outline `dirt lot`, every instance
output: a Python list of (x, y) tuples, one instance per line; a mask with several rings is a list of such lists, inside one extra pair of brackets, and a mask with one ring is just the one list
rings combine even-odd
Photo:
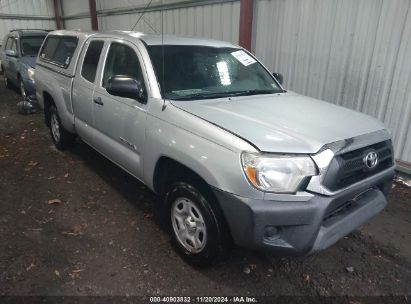
[(398, 296), (404, 303), (411, 294), (411, 189), (397, 183), (390, 197), (389, 207), (359, 231), (355, 232), (320, 254), (304, 258), (282, 258), (266, 256), (236, 248), (227, 262), (210, 269), (194, 269), (183, 262), (170, 245), (167, 234), (153, 220), (151, 207), (156, 198), (148, 189), (81, 142), (64, 154), (56, 150), (53, 146), (41, 114), (22, 116), (16, 110), (17, 94), (0, 85), (0, 295), (207, 295), (256, 295), (347, 296)]

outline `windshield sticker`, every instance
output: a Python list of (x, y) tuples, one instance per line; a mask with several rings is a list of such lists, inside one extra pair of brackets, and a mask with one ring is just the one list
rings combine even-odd
[(231, 85), (231, 81), (227, 63), (223, 61), (219, 62), (217, 62), (217, 67), (220, 79), (221, 84), (224, 86)]
[(257, 61), (245, 52), (243, 50), (239, 50), (239, 51), (232, 52), (231, 55), (234, 57), (241, 63), (245, 66), (251, 65), (252, 64), (256, 62)]

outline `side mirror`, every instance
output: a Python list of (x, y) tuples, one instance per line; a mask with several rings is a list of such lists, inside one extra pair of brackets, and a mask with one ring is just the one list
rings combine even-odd
[(140, 82), (135, 79), (125, 75), (115, 75), (109, 79), (106, 89), (108, 93), (112, 95), (121, 97), (134, 99), (142, 103), (146, 103), (147, 97), (144, 87)]
[(15, 51), (13, 50), (6, 50), (5, 52), (6, 56), (11, 57), (17, 57), (17, 55)]
[(273, 75), (276, 79), (282, 86), (283, 83), (283, 75), (280, 73), (278, 73), (274, 72)]

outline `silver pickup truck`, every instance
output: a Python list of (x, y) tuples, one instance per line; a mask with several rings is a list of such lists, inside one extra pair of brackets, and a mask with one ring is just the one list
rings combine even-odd
[(381, 122), (360, 113), (284, 90), (279, 77), (274, 77), (250, 52), (226, 42), (171, 36), (159, 36), (117, 31), (108, 32), (54, 31), (48, 35), (39, 53), (35, 78), (37, 99), (44, 110), (46, 124), (50, 127), (52, 139), (59, 150), (68, 147), (77, 136), (165, 199), (154, 207), (163, 212), (177, 251), (193, 264), (206, 265), (214, 263), (224, 257), (232, 244), (281, 255), (306, 255), (327, 248), (383, 210), (394, 173), (395, 163), (390, 135)]

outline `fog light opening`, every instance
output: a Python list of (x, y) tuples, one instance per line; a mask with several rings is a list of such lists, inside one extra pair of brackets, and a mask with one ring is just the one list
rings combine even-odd
[(269, 241), (275, 240), (279, 238), (280, 238), (281, 232), (281, 227), (277, 226), (266, 226), (264, 230), (264, 239), (265, 239)]

